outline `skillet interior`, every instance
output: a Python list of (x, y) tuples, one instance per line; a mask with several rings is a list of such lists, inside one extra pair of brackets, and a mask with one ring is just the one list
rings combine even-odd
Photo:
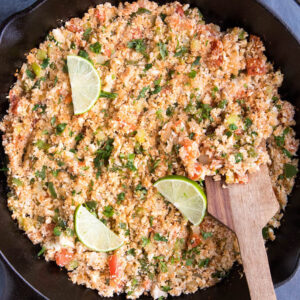
[[(283, 98), (291, 101), (296, 107), (300, 107), (300, 70), (299, 66), (300, 46), (282, 24), (261, 6), (252, 0), (233, 0), (229, 1), (219, 0), (193, 0), (191, 1), (180, 1), (199, 7), (203, 14), (206, 22), (213, 22), (220, 25), (224, 29), (228, 27), (239, 26), (243, 27), (249, 32), (259, 35), (263, 40), (267, 49), (268, 59), (275, 62), (275, 67), (280, 67), (285, 76), (284, 84), (280, 91)], [(0, 117), (2, 118), (6, 111), (8, 104), (6, 97), (10, 87), (14, 81), (13, 73), (21, 65), (25, 58), (24, 53), (37, 45), (43, 40), (50, 29), (59, 26), (62, 21), (74, 16), (79, 16), (90, 7), (106, 1), (88, 0), (72, 0), (72, 6), (68, 0), (41, 0), (32, 8), (11, 18), (9, 22), (3, 27), (0, 36)], [(38, 246), (35, 247), (17, 227), (12, 220), (6, 206), (6, 195), (8, 191), (4, 174), (0, 174), (0, 249), (3, 254), (21, 276), (43, 294), (52, 299), (99, 299), (96, 292), (74, 285), (69, 281), (65, 271), (61, 271), (54, 263), (45, 263), (43, 259), (37, 259)], [(300, 203), (297, 198), (300, 198), (299, 175), (295, 187), (289, 201), (282, 224), (278, 232), (275, 242), (268, 244), (268, 252), (272, 275), (274, 283), (279, 285), (289, 278), (295, 270), (299, 260), (300, 250), (300, 224), (299, 220), (300, 208)], [(227, 278), (216, 286), (192, 295), (176, 297), (179, 299), (192, 300), (199, 298), (206, 299), (250, 299), (245, 278), (240, 279), (241, 267), (235, 267)], [(298, 111), (296, 117), (297, 124), (296, 131), (299, 139), (300, 127), (300, 120)], [(0, 146), (0, 156), (4, 165), (4, 155), (2, 145)], [(118, 1), (112, 0), (112, 4), (117, 5)], [(114, 299), (126, 298), (123, 295)]]

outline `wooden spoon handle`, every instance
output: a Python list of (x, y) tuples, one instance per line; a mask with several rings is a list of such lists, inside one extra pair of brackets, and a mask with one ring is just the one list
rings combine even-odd
[(253, 228), (249, 223), (247, 227), (246, 225), (243, 230), (239, 230), (236, 233), (238, 238), (244, 270), (246, 276), (251, 297), (252, 300), (276, 300), (276, 296), (273, 285), (267, 256), (263, 238), (262, 233), (260, 228)]

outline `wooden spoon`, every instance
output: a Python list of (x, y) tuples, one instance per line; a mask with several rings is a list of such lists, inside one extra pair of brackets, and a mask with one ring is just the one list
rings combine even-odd
[(208, 206), (208, 211), (211, 215), (235, 232), (237, 236), (244, 268), (252, 300), (272, 300), (276, 298), (269, 267), (268, 259), (262, 234), (262, 229), (278, 210), (279, 206), (272, 187), (267, 165), (260, 166), (260, 171), (249, 175), (249, 182), (246, 184), (232, 184), (225, 187), (224, 181), (214, 181), (212, 177), (205, 178)]

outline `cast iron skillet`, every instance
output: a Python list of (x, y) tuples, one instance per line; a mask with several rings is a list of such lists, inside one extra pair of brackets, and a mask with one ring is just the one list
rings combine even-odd
[[(275, 63), (275, 67), (279, 67), (285, 75), (284, 83), (280, 91), (283, 98), (291, 101), (296, 107), (300, 107), (300, 68), (299, 64), (300, 46), (296, 40), (280, 22), (274, 16), (258, 3), (252, 0), (196, 0), (194, 1), (180, 1), (184, 3), (189, 3), (194, 7), (199, 7), (207, 22), (213, 22), (220, 25), (224, 29), (229, 27), (238, 26), (244, 27), (249, 32), (259, 35), (266, 45), (268, 58)], [(9, 19), (1, 29), (0, 34), (0, 115), (1, 119), (6, 111), (8, 104), (6, 97), (10, 87), (14, 81), (13, 74), (25, 59), (24, 53), (36, 46), (43, 40), (50, 29), (55, 28), (70, 17), (80, 16), (90, 7), (106, 1), (98, 0), (40, 0), (33, 6)], [(96, 292), (81, 286), (73, 285), (68, 279), (66, 271), (59, 269), (53, 262), (47, 263), (42, 259), (37, 258), (39, 247), (33, 245), (17, 227), (11, 218), (6, 206), (6, 193), (8, 192), (5, 175), (0, 174), (0, 254), (23, 279), (39, 292), (40, 297), (45, 296), (51, 299), (100, 299)], [(297, 268), (300, 252), (300, 198), (299, 175), (295, 187), (289, 201), (281, 227), (278, 231), (276, 240), (268, 245), (268, 253), (273, 281), (278, 286), (290, 278)], [(235, 266), (227, 277), (222, 282), (211, 288), (199, 291), (195, 294), (177, 297), (177, 299), (191, 300), (202, 299), (220, 299), (224, 300), (249, 299), (249, 294), (245, 278), (239, 278), (243, 267)], [(297, 123), (296, 130), (299, 139), (300, 127), (299, 112), (296, 116)], [(0, 156), (4, 165), (4, 157), (3, 148), (0, 147)], [(116, 297), (114, 299), (125, 299), (124, 295)], [(109, 1), (115, 6), (119, 1)]]

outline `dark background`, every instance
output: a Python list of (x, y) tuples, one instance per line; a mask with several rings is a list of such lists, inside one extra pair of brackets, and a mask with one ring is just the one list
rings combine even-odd
[[(0, 260), (0, 299), (3, 300), (16, 300), (14, 299), (27, 300), (42, 299), (27, 286), (25, 282), (12, 272), (4, 260)], [(285, 24), (298, 40), (300, 44), (300, 6), (293, 0), (258, 0), (275, 13), (275, 15), (279, 16)], [(292, 279), (276, 289), (276, 292), (278, 300), (295, 300), (300, 299), (300, 268), (298, 270)], [(0, 24), (9, 16), (29, 6), (35, 2), (35, 0), (0, 0)], [(71, 5), (72, 0), (70, 0)]]

